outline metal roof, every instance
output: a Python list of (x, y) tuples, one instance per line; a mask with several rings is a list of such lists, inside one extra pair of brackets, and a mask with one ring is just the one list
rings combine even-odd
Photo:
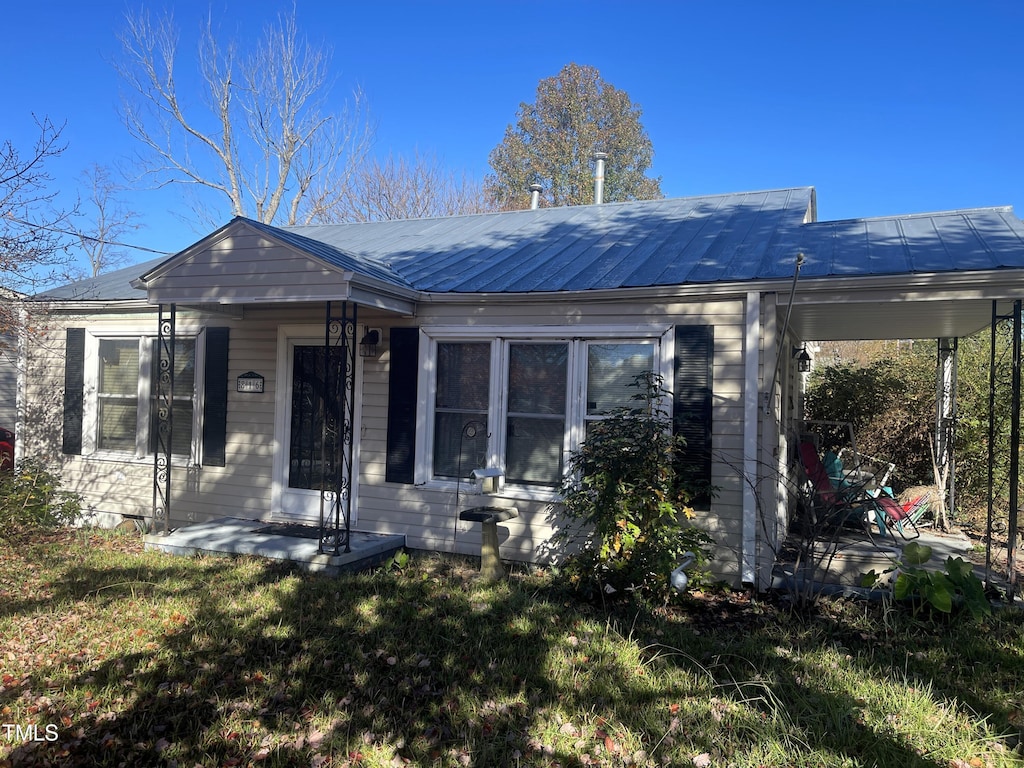
[(145, 300), (146, 296), (144, 291), (132, 287), (131, 282), (168, 259), (165, 256), (153, 260), (142, 262), (94, 277), (81, 280), (43, 292), (32, 297), (33, 300), (80, 300), (84, 301), (95, 300), (103, 301), (136, 300)]
[(813, 187), (624, 203), (554, 208), (431, 219), (294, 227), (283, 230), (335, 248), (339, 252), (398, 277), (403, 285), (427, 292), (479, 293), (483, 292), (512, 293), (603, 289), (731, 281), (757, 277), (765, 265), (792, 264), (796, 234), (815, 204)]
[(1014, 216), (1010, 206), (979, 209), (959, 210), (912, 215), (811, 223), (801, 228), (799, 248), (807, 257), (801, 272), (801, 278), (898, 275), (976, 271), (1024, 267), (1024, 221)]
[[(279, 228), (245, 219), (236, 219), (297, 250), (339, 268), (406, 289), (440, 294), (557, 292), (684, 285), (734, 284), (791, 279), (797, 252), (806, 254), (800, 279), (912, 275), (1024, 268), (1024, 224), (1007, 206), (876, 218), (804, 223), (814, 218), (815, 194), (812, 187), (623, 203), (555, 208), (426, 219)], [(140, 264), (46, 292), (36, 299), (118, 300), (144, 297), (129, 281), (160, 266), (173, 269), (174, 258)]]

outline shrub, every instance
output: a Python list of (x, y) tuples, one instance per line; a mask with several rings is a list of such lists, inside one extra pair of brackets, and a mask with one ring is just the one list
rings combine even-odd
[(81, 513), (81, 496), (61, 489), (61, 479), (44, 461), (29, 457), (12, 470), (0, 473), (0, 533), (6, 535), (27, 528), (55, 528), (72, 523)]
[(904, 601), (913, 606), (915, 615), (926, 605), (943, 614), (952, 614), (955, 603), (958, 599), (974, 618), (978, 619), (991, 614), (991, 606), (985, 594), (984, 585), (974, 573), (972, 564), (960, 558), (947, 557), (943, 570), (931, 570), (921, 567), (930, 560), (933, 552), (931, 547), (910, 541), (903, 549), (901, 560), (880, 574), (873, 570), (863, 576), (861, 586), (873, 587), (879, 584), (883, 575), (894, 575), (893, 598), (898, 601)]
[[(670, 418), (661, 406), (665, 392), (660, 376), (645, 373), (635, 379), (635, 407), (615, 409), (606, 418), (589, 423), (586, 440), (569, 459), (571, 474), (562, 489), (565, 515), (579, 522), (587, 533), (580, 552), (571, 556), (562, 568), (578, 591), (588, 597), (599, 589), (601, 594), (636, 594), (644, 598), (667, 599), (671, 594), (670, 575), (688, 550), (696, 555), (695, 569), (703, 568), (709, 560), (710, 536), (688, 522), (694, 517), (689, 490), (681, 486), (674, 467), (685, 446), (681, 437), (672, 435)], [(562, 539), (571, 539), (576, 531), (563, 531)]]

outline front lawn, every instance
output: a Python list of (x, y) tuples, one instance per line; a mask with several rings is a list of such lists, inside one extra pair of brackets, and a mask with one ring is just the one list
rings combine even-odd
[(577, 604), (544, 573), (518, 572), (496, 587), (479, 584), (470, 561), (414, 555), (404, 567), (339, 578), (309, 575), (253, 558), (183, 558), (142, 551), (136, 537), (77, 531), (0, 543), (0, 765), (249, 766), (956, 766), (1019, 765), (1016, 745), (1024, 707), (1024, 619), (1018, 611), (1004, 612), (979, 624), (962, 618), (934, 626), (873, 605), (830, 601), (812, 617), (795, 616), (767, 602), (736, 596), (697, 595), (673, 611), (603, 610)]

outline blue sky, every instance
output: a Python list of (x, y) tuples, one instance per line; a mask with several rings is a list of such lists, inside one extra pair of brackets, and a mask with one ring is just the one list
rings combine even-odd
[[(366, 91), (378, 127), (378, 152), (435, 152), (448, 167), (483, 178), (488, 158), (522, 101), (533, 101), (538, 80), (555, 74), (569, 61), (591, 65), (643, 108), (643, 122), (655, 146), (653, 174), (661, 176), (663, 192), (671, 197), (807, 185), (816, 186), (821, 220), (1008, 204), (1023, 216), (1024, 105), (1024, 4), (1017, 2), (924, 0), (673, 2), (323, 2), (294, 0), (299, 24), (310, 39), (330, 45), (336, 79), (332, 94), (342, 100), (357, 82)], [(132, 2), (47, 0), (13, 5), (5, 10), (5, 43), (0, 48), (0, 136), (28, 152), (34, 135), (32, 113), (66, 123), (67, 152), (50, 168), (62, 199), (74, 199), (78, 174), (93, 162), (114, 167), (135, 149), (117, 115), (121, 87), (111, 62), (120, 55), (116, 35)], [(180, 192), (140, 190), (127, 200), (147, 225), (130, 236), (131, 242), (162, 251), (178, 251), (203, 235)], [(181, 52), (191, 54), (200, 21), (210, 12), (226, 33), (250, 40), (289, 3), (262, 0), (179, 0), (173, 12), (182, 30)], [(231, 218), (226, 205), (218, 219)]]

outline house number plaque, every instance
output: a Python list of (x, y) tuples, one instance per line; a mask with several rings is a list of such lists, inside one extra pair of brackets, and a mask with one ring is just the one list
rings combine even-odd
[(236, 382), (236, 390), (240, 393), (264, 393), (264, 377), (253, 370), (238, 376)]

